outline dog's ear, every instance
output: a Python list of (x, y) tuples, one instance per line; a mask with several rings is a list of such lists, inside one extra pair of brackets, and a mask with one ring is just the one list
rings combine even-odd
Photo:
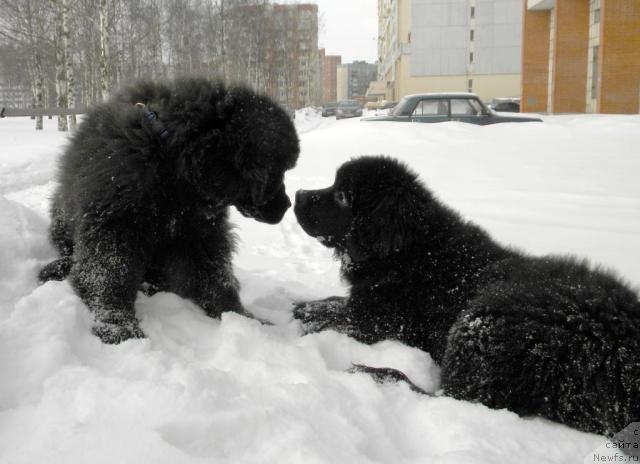
[(363, 261), (370, 258), (384, 258), (395, 252), (405, 251), (411, 247), (418, 236), (426, 234), (425, 207), (425, 198), (420, 193), (420, 189), (413, 184), (396, 188), (379, 190), (366, 202), (360, 201), (354, 218), (352, 229), (346, 237), (346, 243), (349, 254), (354, 261)]

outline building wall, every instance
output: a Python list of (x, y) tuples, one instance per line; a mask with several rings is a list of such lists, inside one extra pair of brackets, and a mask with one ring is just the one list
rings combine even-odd
[(590, 113), (598, 112), (597, 111), (598, 84), (600, 80), (599, 69), (600, 22), (601, 16), (601, 4), (600, 0), (589, 0), (590, 5), (589, 20), (589, 32), (588, 55), (587, 75), (586, 98), (586, 111)]
[[(573, 112), (640, 113), (640, 0), (523, 0), (525, 10), (524, 23), (525, 33), (523, 45), (523, 111)], [(545, 33), (545, 23), (549, 25), (549, 45), (545, 56), (541, 38)], [(540, 103), (543, 99), (545, 77), (548, 84), (548, 101), (544, 109)], [(551, 64), (545, 75), (543, 71), (545, 61)]]
[(341, 56), (326, 55), (324, 58), (323, 71), (323, 103), (337, 101), (337, 71), (338, 67), (341, 63)]
[(349, 86), (348, 84), (349, 80), (349, 76), (348, 67), (345, 65), (341, 65), (337, 67), (336, 92), (336, 101), (345, 100), (349, 98), (349, 92), (348, 94)]
[(34, 105), (33, 96), (30, 91), (17, 83), (5, 82), (0, 81), (0, 107), (13, 108), (28, 108)]
[[(398, 94), (387, 99), (397, 100), (403, 96), (417, 93), (440, 92), (456, 92), (465, 91), (468, 87), (469, 75), (445, 76), (425, 76), (417, 78), (410, 75), (411, 71), (411, 64), (408, 56), (398, 62), (400, 63), (397, 72)], [(472, 89), (483, 101), (488, 102), (497, 96), (519, 96), (521, 87), (520, 74), (486, 75), (473, 75)]]
[(640, 113), (640, 0), (603, 0), (601, 5), (600, 54), (600, 74), (601, 78), (598, 93), (598, 111), (604, 113)]
[[(412, 76), (462, 75), (467, 74), (519, 74), (521, 69), (522, 12), (520, 0), (413, 0), (413, 10), (411, 34)], [(473, 40), (470, 38), (473, 29)], [(472, 60), (469, 53), (473, 53)]]
[(468, 70), (469, 36), (469, 23), (470, 11), (469, 0), (413, 0), (413, 9), (411, 39), (411, 75), (416, 77), (425, 76), (460, 75), (466, 74)]
[(522, 26), (522, 9), (519, 0), (475, 0), (474, 62), (474, 73), (482, 75), (493, 74), (497, 75), (510, 74), (520, 74), (521, 70)]
[(473, 75), (473, 85), (472, 89), (483, 101), (488, 102), (497, 97), (512, 97), (516, 98), (521, 97), (521, 73), (515, 74), (505, 74)]
[(543, 112), (547, 110), (549, 74), (550, 11), (546, 10), (538, 11), (528, 9), (527, 0), (523, 0), (524, 7), (523, 22), (522, 73), (521, 110), (527, 112)]
[(556, 14), (553, 68), (553, 100), (551, 110), (556, 113), (573, 112), (586, 112), (585, 92), (587, 79), (589, 28), (589, 0), (563, 0), (557, 2), (554, 9)]
[(272, 4), (267, 7), (265, 18), (268, 23), (267, 27), (269, 39), (263, 44), (265, 48), (264, 54), (269, 57), (267, 73), (270, 77), (266, 92), (280, 103), (293, 109), (297, 109), (317, 103), (318, 89), (320, 78), (318, 74), (319, 61), (318, 48), (318, 6), (313, 4), (296, 4), (292, 5)]
[(375, 64), (367, 63), (363, 61), (355, 61), (352, 63), (347, 65), (349, 74), (348, 79), (348, 92), (349, 98), (353, 98), (357, 96), (364, 97), (369, 86), (369, 83), (376, 80), (377, 68)]
[[(520, 96), (522, 10), (520, 0), (379, 0), (379, 30), (382, 34), (379, 40), (380, 65), (378, 79), (388, 83), (386, 99), (397, 100), (407, 94), (423, 92), (472, 91), (478, 93), (486, 101), (498, 96)], [(383, 14), (396, 15), (391, 18), (381, 18)], [(394, 28), (396, 32), (393, 39), (389, 37)]]

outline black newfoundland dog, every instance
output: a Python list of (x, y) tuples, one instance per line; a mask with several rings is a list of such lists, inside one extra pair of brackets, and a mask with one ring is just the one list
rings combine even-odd
[(283, 181), (285, 171), (295, 166), (299, 151), (298, 137), (290, 117), (276, 103), (245, 88), (229, 87), (202, 79), (189, 78), (167, 83), (142, 82), (124, 90), (109, 101), (93, 109), (82, 123), (60, 160), (59, 185), (52, 202), (51, 239), (63, 257), (41, 270), (40, 280), (62, 279), (69, 275), (73, 286), (95, 316), (94, 332), (106, 343), (116, 343), (130, 338), (143, 336), (135, 316), (134, 301), (138, 290), (145, 281), (152, 289), (170, 291), (191, 299), (214, 318), (224, 311), (245, 312), (238, 297), (238, 284), (232, 272), (231, 257), (235, 243), (228, 221), (227, 207), (233, 205), (244, 215), (269, 224), (279, 223), (290, 204)]
[(640, 419), (640, 305), (637, 295), (611, 273), (590, 269), (587, 264), (568, 257), (530, 257), (497, 244), (482, 229), (463, 220), (458, 214), (439, 202), (403, 164), (385, 157), (365, 157), (350, 161), (338, 169), (334, 185), (322, 190), (297, 192), (295, 212), (302, 229), (334, 250), (342, 262), (342, 275), (351, 285), (350, 296), (300, 304), (293, 311), (307, 332), (333, 328), (369, 344), (385, 339), (396, 339), (429, 352), (442, 368), (442, 383), (445, 393), (456, 398), (481, 402), (493, 408), (507, 408), (521, 415), (540, 415), (588, 432), (613, 433)]

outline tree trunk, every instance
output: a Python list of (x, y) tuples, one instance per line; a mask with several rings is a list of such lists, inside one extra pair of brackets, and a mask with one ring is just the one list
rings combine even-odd
[[(62, 37), (63, 33), (62, 22), (62, 11), (61, 0), (51, 0), (51, 4), (53, 9), (55, 20), (54, 46), (55, 48), (55, 65), (56, 85), (57, 107), (63, 110), (68, 108), (68, 96), (66, 71), (66, 67), (64, 61), (64, 54), (62, 48)], [(62, 110), (58, 118), (58, 131), (68, 131), (67, 117)]]
[[(28, 36), (29, 44), (33, 58), (31, 77), (33, 83), (32, 88), (35, 108), (39, 109), (44, 107), (44, 76), (42, 62), (42, 52), (41, 48), (42, 42), (43, 20), (41, 10), (33, 11), (31, 0), (27, 0), (26, 5)], [(35, 117), (36, 123), (36, 130), (43, 130), (43, 118), (41, 114)]]
[(100, 40), (100, 58), (99, 62), (100, 78), (100, 94), (102, 101), (106, 101), (109, 97), (109, 87), (110, 89), (108, 70), (109, 48), (109, 34), (107, 25), (108, 23), (108, 0), (100, 0), (99, 7)]
[[(41, 51), (38, 48), (35, 53), (34, 63), (35, 79), (35, 108), (38, 109), (44, 108), (44, 75), (42, 65)], [(43, 116), (39, 114), (36, 118), (36, 130), (43, 130)]]
[[(69, 0), (60, 0), (61, 16), (62, 40), (61, 40), (64, 71), (67, 84), (67, 103), (69, 108), (76, 108), (76, 86), (73, 68), (73, 59), (71, 47), (70, 33), (68, 21), (69, 11)], [(69, 130), (74, 130), (76, 127), (76, 118), (75, 114), (70, 114), (68, 117)]]

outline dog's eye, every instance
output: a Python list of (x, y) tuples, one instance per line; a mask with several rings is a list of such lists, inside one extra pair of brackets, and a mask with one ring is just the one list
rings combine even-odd
[(350, 207), (350, 203), (349, 199), (347, 195), (344, 191), (339, 190), (334, 193), (334, 199), (339, 206), (344, 207)]

